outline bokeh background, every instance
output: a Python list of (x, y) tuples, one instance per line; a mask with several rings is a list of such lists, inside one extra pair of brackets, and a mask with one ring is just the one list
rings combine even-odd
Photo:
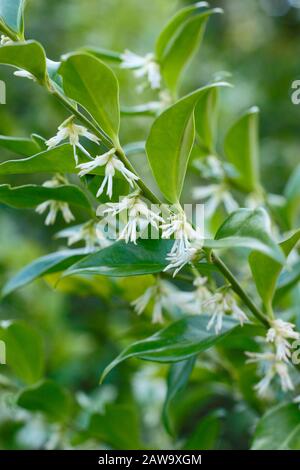
[[(0, 303), (0, 319), (24, 318), (39, 331), (43, 338), (47, 359), (47, 375), (69, 389), (89, 412), (103, 410), (106, 403), (132, 404), (140, 418), (144, 443), (153, 448), (176, 446), (176, 442), (165, 432), (160, 420), (161, 408), (165, 393), (165, 377), (167, 368), (129, 361), (112, 372), (105, 385), (100, 388), (98, 384), (100, 374), (105, 365), (116, 356), (127, 340), (145, 337), (154, 330), (148, 316), (137, 318), (127, 302), (144, 289), (141, 281), (129, 280), (113, 281), (98, 277), (92, 283), (73, 279), (61, 283), (54, 289), (56, 278), (39, 281), (23, 289)], [(261, 110), (261, 161), (263, 181), (268, 190), (280, 194), (292, 170), (299, 161), (300, 143), (300, 107), (291, 103), (291, 83), (300, 77), (300, 0), (211, 0), (211, 6), (221, 6), (226, 13), (210, 19), (203, 45), (186, 72), (181, 91), (182, 94), (209, 82), (217, 73), (226, 71), (231, 74), (230, 81), (235, 87), (222, 93), (221, 108), (220, 137), (224, 134), (239, 113), (256, 104)], [(157, 35), (172, 13), (191, 1), (157, 0), (55, 0), (28, 1), (26, 16), (26, 37), (36, 39), (43, 44), (50, 59), (57, 60), (64, 53), (86, 46), (101, 47), (121, 52), (126, 48), (141, 54), (151, 51)], [(30, 81), (14, 77), (11, 69), (0, 66), (0, 78), (7, 83), (7, 105), (0, 105), (0, 134), (12, 136), (28, 136), (33, 132), (48, 138), (54, 135), (57, 127), (67, 116), (66, 111), (42, 89)], [(31, 211), (16, 211), (0, 205), (0, 283), (2, 284), (20, 268), (38, 256), (51, 252), (59, 247), (59, 242), (52, 237), (59, 226), (52, 230), (44, 228), (41, 217)], [(23, 419), (10, 400), (10, 394), (2, 387), (0, 394), (0, 448), (34, 448), (42, 446), (50, 430), (41, 423), (39, 416), (29, 420), (25, 427), (19, 424)], [(243, 448), (248, 446), (248, 414), (236, 408), (233, 399), (219, 405), (218, 410), (228, 409), (225, 418), (236, 424), (218, 446), (229, 448)], [(202, 412), (199, 400), (199, 390), (192, 387), (185, 402), (178, 411), (178, 422), (184, 416), (189, 416), (181, 425), (181, 437), (189, 435), (196, 419), (195, 406), (200, 417)], [(124, 143), (146, 138), (150, 123), (149, 118), (127, 118), (122, 124), (122, 139)], [(142, 102), (150, 97), (136, 95), (130, 74), (118, 71), (121, 87), (121, 98), (124, 105)], [(19, 184), (44, 181), (36, 177), (11, 177), (11, 183)], [(82, 446), (92, 447), (102, 445), (96, 440), (83, 441)], [(0, 162), (12, 155), (1, 149)], [(0, 373), (5, 370), (5, 366), (0, 366)]]

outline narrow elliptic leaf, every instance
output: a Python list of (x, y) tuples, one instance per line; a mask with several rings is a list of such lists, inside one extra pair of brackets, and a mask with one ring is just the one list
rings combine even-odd
[(147, 361), (167, 363), (178, 362), (192, 357), (203, 351), (208, 349), (224, 338), (228, 334), (234, 330), (237, 326), (237, 322), (228, 316), (224, 320), (222, 330), (217, 336), (213, 330), (208, 330), (207, 325), (211, 317), (204, 314), (197, 316), (187, 316), (179, 320), (148, 338), (130, 345), (111, 363), (107, 366), (102, 375), (101, 382), (112, 369), (122, 362), (130, 358), (136, 357)]
[(86, 249), (74, 249), (72, 250), (65, 250), (56, 252), (42, 257), (35, 260), (30, 264), (25, 267), (16, 275), (5, 284), (2, 290), (2, 296), (6, 296), (20, 288), (43, 276), (63, 271), (86, 256)]
[(0, 30), (6, 32), (6, 28), (10, 32), (15, 34), (17, 38), (22, 39), (24, 32), (24, 11), (26, 0), (0, 0)]
[(243, 246), (263, 253), (281, 264), (285, 263), (285, 257), (282, 250), (273, 239), (270, 233), (270, 220), (268, 214), (264, 209), (260, 208), (254, 210), (242, 208), (244, 209), (239, 209), (231, 214), (229, 216), (221, 226), (216, 235), (214, 241), (206, 241), (205, 243), (207, 247), (214, 248), (226, 248)]
[(163, 77), (168, 89), (176, 96), (176, 92), (179, 80), (182, 73), (189, 62), (199, 47), (202, 41), (208, 19), (213, 14), (223, 12), (218, 7), (192, 16), (185, 21), (177, 31), (177, 32), (172, 38), (164, 52), (163, 56), (159, 60), (161, 67)]
[(63, 80), (63, 87), (68, 97), (74, 100), (85, 108), (90, 114), (101, 128), (112, 140), (114, 145), (118, 146), (118, 137), (120, 121), (119, 96), (119, 88), (117, 79), (112, 70), (100, 60), (88, 54), (82, 53), (76, 53), (68, 56), (62, 63), (60, 70)]
[(227, 134), (224, 144), (224, 148), (226, 156), (229, 162), (234, 166), (238, 173), (236, 177), (233, 178), (236, 184), (243, 190), (247, 192), (253, 192), (259, 189), (260, 184), (259, 177), (259, 155), (258, 132), (258, 124), (259, 110), (257, 107), (253, 107), (246, 112), (232, 127)]
[[(75, 167), (74, 155), (72, 147), (68, 144), (64, 144), (48, 150), (45, 150), (37, 154), (27, 158), (14, 160), (9, 160), (0, 164), (0, 175), (19, 174), (50, 173), (78, 173), (78, 171)], [(87, 157), (78, 150), (79, 163), (83, 163), (89, 161)], [(90, 173), (103, 175), (103, 169), (98, 168)]]
[(27, 41), (25, 42), (9, 44), (0, 47), (0, 63), (10, 65), (25, 70), (34, 76), (38, 82), (44, 84), (47, 80), (46, 58), (44, 49), (37, 41)]
[(167, 393), (166, 398), (164, 404), (162, 418), (167, 431), (172, 435), (174, 433), (173, 426), (171, 422), (171, 406), (173, 401), (186, 386), (188, 382), (191, 373), (194, 367), (196, 357), (192, 357), (187, 360), (172, 364), (169, 371), (167, 383)]
[(155, 48), (156, 56), (160, 61), (170, 46), (172, 40), (176, 35), (184, 23), (188, 19), (193, 15), (198, 14), (201, 9), (210, 5), (207, 2), (201, 1), (183, 8), (176, 13), (169, 21), (163, 29), (157, 39)]
[(102, 442), (108, 444), (115, 449), (134, 450), (143, 448), (140, 439), (140, 428), (138, 415), (135, 408), (127, 405), (113, 404), (108, 404), (105, 409), (105, 414), (94, 413), (91, 417), (88, 429), (89, 434)]
[(166, 240), (152, 240), (138, 240), (136, 245), (132, 243), (127, 244), (123, 241), (117, 242), (110, 246), (88, 256), (74, 265), (64, 273), (65, 275), (84, 274), (113, 276), (117, 277), (143, 275), (157, 273), (163, 271), (167, 264), (166, 257), (172, 245), (172, 241)]
[(195, 109), (195, 127), (199, 142), (199, 143), (202, 148), (208, 155), (212, 155), (216, 153), (216, 136), (217, 118), (218, 98), (219, 92), (218, 88), (212, 88), (199, 100)]
[[(276, 261), (259, 252), (254, 252), (250, 254), (249, 261), (254, 280), (255, 280), (256, 287), (267, 309), (271, 308), (277, 281), (282, 269), (282, 265)], [(291, 235), (279, 244), (286, 257), (287, 257), (298, 242), (300, 238), (300, 229)]]
[(289, 403), (284, 403), (269, 410), (259, 421), (254, 436), (252, 450), (300, 450), (300, 410), (298, 405)]
[(27, 156), (31, 156), (39, 152), (41, 148), (35, 140), (29, 138), (13, 137), (6, 136), (0, 135), (0, 147), (15, 153), (19, 155)]
[(86, 208), (91, 208), (90, 203), (82, 190), (78, 186), (72, 185), (64, 185), (52, 188), (34, 185), (29, 185), (17, 187), (12, 187), (9, 185), (0, 185), (0, 203), (16, 208), (32, 208), (44, 202), (44, 201), (53, 200), (64, 202)]
[(42, 377), (44, 366), (44, 352), (41, 338), (37, 332), (24, 323), (19, 321), (15, 321), (13, 322), (0, 322), (0, 339), (4, 341), (6, 346), (6, 361), (8, 365), (14, 372), (17, 377), (27, 384), (32, 384), (38, 381)]
[(222, 86), (229, 86), (223, 82), (219, 82), (197, 90), (183, 98), (163, 112), (154, 122), (147, 140), (146, 147), (148, 158), (152, 171), (160, 190), (167, 200), (172, 203), (178, 202), (182, 190), (189, 158), (193, 146), (195, 134), (194, 117), (194, 109), (200, 99), (211, 89)]
[(22, 391), (18, 398), (17, 405), (31, 412), (38, 412), (44, 414), (50, 421), (60, 422), (64, 421), (69, 417), (71, 409), (72, 401), (70, 394), (62, 387), (57, 383), (51, 380), (45, 380)]
[(106, 49), (94, 47), (84, 47), (81, 52), (87, 53), (94, 56), (99, 59), (105, 62), (108, 62), (114, 64), (120, 64), (122, 61), (122, 54), (118, 53), (119, 52), (111, 51)]
[(299, 214), (300, 190), (300, 164), (290, 177), (284, 191), (284, 195), (286, 199), (286, 205), (285, 210), (287, 218), (291, 227), (293, 227), (296, 221), (296, 219)]

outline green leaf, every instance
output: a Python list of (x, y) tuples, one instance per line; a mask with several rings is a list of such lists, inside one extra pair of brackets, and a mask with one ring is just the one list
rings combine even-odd
[(259, 155), (258, 132), (258, 123), (259, 109), (256, 107), (252, 107), (237, 121), (229, 131), (225, 139), (224, 146), (225, 153), (228, 160), (236, 169), (238, 173), (237, 177), (233, 177), (234, 182), (243, 190), (247, 192), (253, 192), (258, 190), (260, 186), (259, 175)]
[(211, 84), (192, 93), (183, 98), (163, 112), (154, 122), (146, 143), (146, 149), (149, 161), (152, 171), (160, 190), (168, 201), (172, 203), (177, 203), (181, 194), (190, 155), (193, 146), (195, 134), (194, 119), (194, 113), (195, 107), (200, 99), (209, 91), (213, 88), (229, 85), (225, 83), (221, 82), (219, 83)]
[(36, 332), (23, 322), (16, 321), (12, 322), (4, 322), (0, 323), (0, 339), (4, 341), (6, 346), (7, 364), (14, 372), (19, 379), (28, 384), (34, 383), (40, 379), (43, 373), (44, 365), (44, 351), (41, 338)]
[[(281, 264), (259, 252), (254, 252), (250, 254), (249, 261), (254, 280), (258, 291), (264, 303), (268, 310), (271, 310), (273, 299), (278, 278), (282, 269), (282, 264)], [(279, 244), (286, 257), (287, 257), (298, 242), (300, 238), (300, 229)]]
[(20, 155), (31, 156), (39, 152), (42, 149), (34, 139), (17, 137), (12, 137), (0, 135), (0, 147)]
[(96, 57), (97, 58), (106, 62), (109, 62), (113, 64), (120, 64), (122, 61), (122, 54), (118, 53), (119, 52), (111, 51), (106, 49), (93, 47), (84, 47), (81, 52), (87, 53)]
[(45, 380), (24, 390), (19, 396), (17, 401), (17, 405), (29, 411), (44, 413), (49, 420), (57, 422), (65, 421), (69, 417), (72, 403), (71, 397), (65, 389), (55, 382), (51, 380)]
[(0, 185), (0, 203), (8, 205), (15, 208), (32, 208), (44, 202), (44, 201), (53, 200), (64, 202), (81, 207), (90, 209), (91, 207), (89, 201), (82, 190), (78, 187), (74, 185), (62, 185), (58, 187), (51, 188), (42, 186), (33, 185), (29, 185), (17, 187), (12, 187), (9, 185)]
[(46, 58), (44, 49), (37, 41), (27, 41), (21, 43), (4, 45), (0, 47), (0, 63), (10, 65), (27, 71), (33, 75), (41, 84), (45, 84), (47, 80)]
[(263, 253), (281, 264), (285, 262), (284, 254), (282, 250), (273, 239), (270, 233), (270, 220), (268, 214), (264, 209), (260, 208), (254, 210), (242, 208), (232, 213), (225, 221), (218, 230), (214, 240), (205, 240), (205, 246), (211, 248), (225, 248), (246, 247)]
[(65, 250), (56, 252), (42, 257), (35, 260), (24, 268), (15, 276), (5, 284), (2, 290), (2, 296), (6, 296), (18, 289), (43, 276), (63, 271), (71, 266), (79, 260), (86, 256), (86, 249), (77, 249), (75, 250)]
[(108, 404), (105, 409), (105, 414), (92, 414), (88, 430), (89, 434), (99, 440), (111, 446), (115, 449), (130, 450), (135, 450), (143, 448), (140, 440), (139, 421), (136, 411), (133, 407), (125, 405)]
[[(208, 19), (212, 14), (222, 12), (222, 9), (216, 8), (197, 14), (192, 15), (183, 22), (169, 41), (162, 54), (161, 53), (162, 38), (160, 37), (157, 48), (158, 50), (158, 59), (160, 63), (163, 77), (167, 87), (175, 96), (179, 79), (185, 68), (199, 47), (202, 41)], [(166, 34), (164, 34), (163, 40), (166, 40)]]
[(3, 30), (4, 33), (11, 32), (12, 36), (16, 38), (23, 39), (24, 35), (24, 16), (25, 0), (0, 0), (0, 30)]
[(199, 100), (195, 109), (195, 125), (196, 131), (199, 141), (199, 143), (208, 154), (216, 154), (216, 136), (217, 114), (218, 100), (219, 92), (218, 88), (212, 88)]
[(119, 141), (118, 137), (120, 122), (119, 95), (119, 86), (116, 77), (110, 68), (98, 59), (88, 54), (82, 53), (76, 53), (68, 56), (62, 63), (60, 70), (63, 80), (63, 87), (68, 97), (74, 100), (86, 109), (102, 129), (112, 140), (115, 146), (119, 146)]
[[(4, 162), (0, 164), (0, 175), (19, 174), (50, 173), (77, 173), (75, 166), (74, 155), (72, 147), (68, 144), (64, 144), (51, 149), (43, 151), (30, 157), (24, 159), (10, 160)], [(79, 162), (82, 163), (89, 161), (87, 157), (78, 151)], [(103, 175), (103, 169), (97, 169), (90, 173)]]
[(64, 275), (84, 274), (113, 276), (117, 277), (143, 275), (157, 273), (163, 271), (167, 264), (166, 259), (167, 253), (169, 252), (173, 242), (166, 240), (152, 240), (138, 240), (136, 245), (132, 243), (127, 244), (123, 241), (117, 242), (110, 246), (88, 256), (84, 259), (73, 265)]
[(194, 4), (181, 9), (172, 17), (163, 29), (157, 39), (155, 48), (155, 52), (158, 59), (161, 60), (166, 52), (170, 43), (175, 36), (178, 31), (183, 24), (188, 19), (194, 14), (198, 14), (200, 10), (204, 7), (208, 7), (210, 5), (206, 2), (198, 2)]
[(195, 363), (196, 357), (191, 358), (186, 360), (178, 363), (172, 364), (169, 371), (167, 383), (167, 395), (164, 404), (162, 418), (167, 431), (172, 435), (174, 434), (174, 430), (171, 421), (171, 414), (170, 409), (173, 401), (180, 393), (185, 388), (187, 384)]
[(151, 102), (134, 106), (122, 106), (121, 109), (121, 115), (126, 116), (148, 116), (152, 117), (157, 115), (159, 110), (156, 106), (153, 106)]
[(288, 404), (284, 403), (269, 410), (259, 421), (254, 435), (254, 439), (252, 447), (253, 450), (300, 450), (300, 410), (298, 405), (294, 404)]
[(144, 360), (155, 362), (169, 363), (176, 362), (187, 359), (198, 354), (203, 351), (208, 349), (220, 341), (237, 327), (237, 322), (229, 317), (224, 318), (222, 330), (217, 336), (213, 330), (207, 330), (207, 325), (211, 317), (207, 315), (202, 314), (198, 316), (187, 316), (163, 329), (147, 339), (139, 341), (129, 346), (113, 361), (107, 366), (102, 375), (101, 382), (105, 378), (110, 371), (119, 364), (127, 359), (135, 357)]
[(291, 227), (293, 227), (299, 214), (300, 190), (300, 164), (290, 177), (284, 191), (284, 195), (286, 199), (286, 204), (285, 211), (289, 222)]

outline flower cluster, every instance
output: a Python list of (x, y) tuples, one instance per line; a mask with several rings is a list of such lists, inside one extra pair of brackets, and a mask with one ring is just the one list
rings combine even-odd
[(111, 244), (101, 229), (101, 225), (98, 221), (92, 220), (83, 224), (74, 226), (63, 230), (56, 234), (56, 238), (67, 238), (68, 246), (71, 246), (79, 242), (84, 241), (86, 248), (87, 253), (92, 251), (98, 248), (103, 248)]
[(134, 70), (134, 75), (138, 78), (146, 77), (152, 89), (156, 90), (160, 89), (161, 85), (161, 77), (160, 68), (158, 63), (155, 59), (154, 53), (149, 53), (144, 57), (134, 53), (128, 50), (126, 50), (121, 56), (122, 61), (121, 68)]
[(264, 376), (255, 387), (260, 396), (266, 396), (269, 390), (270, 385), (273, 379), (278, 376), (280, 380), (281, 387), (284, 392), (290, 391), (294, 389), (293, 383), (289, 375), (288, 367), (290, 362), (291, 352), (291, 343), (287, 340), (300, 340), (300, 334), (294, 330), (296, 326), (291, 323), (287, 322), (280, 319), (276, 319), (271, 322), (271, 327), (268, 331), (266, 337), (266, 343), (272, 344), (274, 348), (274, 351), (258, 353), (247, 352), (248, 360), (249, 363), (257, 362), (261, 365), (261, 369)]

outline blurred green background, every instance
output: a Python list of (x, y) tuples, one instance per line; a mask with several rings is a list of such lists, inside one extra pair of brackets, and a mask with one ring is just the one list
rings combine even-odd
[[(79, 424), (95, 411), (102, 412), (106, 403), (130, 404), (136, 409), (142, 424), (143, 443), (153, 448), (179, 445), (164, 430), (160, 420), (160, 414), (165, 392), (165, 377), (167, 368), (129, 361), (112, 372), (104, 386), (98, 387), (99, 375), (106, 364), (116, 356), (127, 340), (145, 337), (154, 330), (149, 317), (136, 317), (127, 303), (143, 291), (143, 282), (132, 279), (114, 281), (98, 278), (91, 283), (77, 280), (64, 281), (54, 289), (56, 279), (50, 277), (47, 281), (39, 281), (0, 303), (0, 320), (16, 318), (25, 319), (41, 333), (47, 358), (47, 375), (69, 389), (85, 411), (79, 419)], [(226, 13), (210, 19), (203, 45), (187, 71), (182, 84), (182, 94), (207, 83), (217, 73), (226, 71), (233, 75), (230, 80), (234, 88), (222, 92), (220, 134), (223, 135), (240, 112), (253, 105), (261, 108), (261, 163), (264, 184), (270, 192), (280, 193), (292, 170), (299, 161), (300, 137), (299, 133), (300, 107), (291, 103), (291, 83), (300, 77), (299, 59), (300, 55), (300, 2), (289, 0), (220, 0), (209, 2), (213, 6), (221, 6)], [(151, 51), (158, 33), (170, 16), (179, 8), (192, 2), (168, 0), (57, 0), (36, 2), (28, 0), (26, 15), (26, 37), (36, 39), (43, 44), (50, 59), (59, 60), (60, 55), (87, 45), (122, 51), (126, 48), (141, 54)], [(54, 135), (57, 127), (67, 116), (66, 111), (42, 89), (30, 81), (14, 77), (11, 69), (0, 66), (0, 78), (7, 83), (7, 105), (0, 105), (0, 134), (12, 136), (28, 136), (34, 132), (48, 138)], [(38, 256), (55, 250), (60, 242), (53, 240), (54, 230), (45, 229), (39, 216), (32, 211), (16, 211), (0, 206), (0, 283), (4, 282), (20, 268)], [(41, 447), (58, 432), (54, 425), (46, 425), (40, 417), (30, 418), (15, 408), (10, 390), (3, 385), (0, 394), (0, 448), (32, 448)], [(228, 433), (218, 446), (228, 448), (247, 447), (249, 411), (234, 406), (234, 397), (221, 396), (215, 408), (222, 414), (223, 406), (228, 410), (223, 420), (238, 421), (237, 432)], [(198, 392), (192, 387), (177, 417), (179, 423), (183, 416), (189, 416), (181, 424), (181, 438), (188, 436), (203, 413)], [(122, 138), (124, 143), (145, 138), (149, 129), (150, 118), (126, 118), (122, 125)], [(148, 96), (136, 96), (130, 73), (119, 71), (122, 104), (145, 102)], [(78, 434), (77, 441), (71, 444), (89, 447), (102, 445), (100, 439), (86, 439)], [(13, 184), (25, 184), (33, 181), (32, 176), (10, 178)], [(59, 446), (70, 446), (69, 435), (58, 434)], [(2, 150), (0, 160), (4, 161), (10, 155)], [(5, 366), (0, 366), (0, 372), (6, 372)], [(191, 412), (199, 405), (198, 412)], [(1, 178), (0, 183), (8, 182)]]

